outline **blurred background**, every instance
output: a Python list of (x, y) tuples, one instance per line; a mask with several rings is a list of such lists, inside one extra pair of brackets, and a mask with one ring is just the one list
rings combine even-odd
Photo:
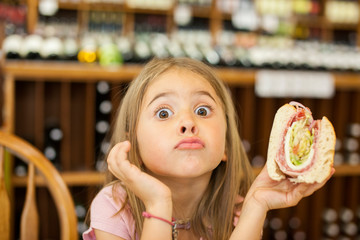
[[(336, 174), (326, 186), (312, 196), (302, 200), (297, 207), (269, 212), (264, 228), (264, 239), (286, 240), (323, 239), (360, 240), (360, 50), (359, 0), (353, 0), (143, 0), (0, 0), (0, 52), (1, 57), (0, 80), (0, 130), (13, 132), (31, 142), (45, 154), (62, 174), (71, 191), (76, 205), (79, 235), (87, 228), (85, 216), (92, 199), (104, 182), (104, 172), (106, 168), (103, 157), (108, 148), (107, 137), (114, 115), (128, 84), (139, 72), (144, 63), (154, 57), (186, 56), (200, 60), (212, 66), (220, 77), (229, 85), (239, 116), (239, 131), (250, 161), (256, 174), (265, 165), (268, 141), (275, 112), (280, 106), (293, 100), (300, 102), (309, 107), (316, 119), (327, 116), (334, 125), (337, 136), (335, 159)], [(40, 209), (41, 239), (59, 239), (59, 227), (56, 211), (48, 190), (39, 188), (37, 200), (46, 209)], [(25, 198), (26, 165), (17, 160), (7, 173), (11, 175), (11, 185), (16, 198)], [(14, 225), (18, 228), (21, 205), (14, 208)]]

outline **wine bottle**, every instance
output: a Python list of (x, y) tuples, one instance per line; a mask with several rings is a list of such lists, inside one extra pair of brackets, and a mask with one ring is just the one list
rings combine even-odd
[(40, 51), (40, 55), (43, 59), (50, 60), (59, 60), (63, 58), (63, 43), (61, 39), (60, 38), (53, 36), (55, 37), (51, 37), (44, 39), (41, 50)]
[(52, 125), (48, 125), (45, 130), (45, 141), (44, 154), (53, 164), (57, 169), (61, 169), (60, 154), (60, 150), (61, 142), (63, 138), (63, 132), (60, 127)]
[(96, 131), (100, 134), (106, 134), (108, 131), (110, 127), (110, 125), (108, 121), (104, 120), (99, 120), (101, 121), (97, 121), (96, 124)]
[(306, 232), (298, 230), (296, 231), (294, 231), (294, 233), (292, 235), (293, 240), (306, 240)]
[(77, 228), (79, 236), (79, 239), (83, 238), (82, 237), (82, 233), (86, 231), (86, 229), (87, 231), (89, 227), (87, 225), (84, 221), (78, 221)]
[(108, 94), (110, 91), (110, 84), (108, 82), (104, 81), (101, 81), (97, 83), (96, 88), (97, 92), (102, 95)]
[(112, 42), (109, 41), (101, 44), (98, 50), (99, 64), (105, 66), (118, 66), (123, 64), (123, 61), (122, 56), (119, 50), (118, 51), (118, 46)]
[(157, 34), (153, 36), (152, 36), (150, 41), (149, 44), (152, 54), (153, 55), (158, 58), (166, 58), (170, 56), (170, 55), (166, 47), (166, 46), (168, 43), (168, 38), (163, 34)]
[(33, 60), (40, 59), (40, 53), (43, 43), (43, 39), (40, 35), (32, 34), (25, 37), (21, 46), (21, 51), (20, 53), (22, 58), (27, 58), (25, 59)]
[(120, 52), (122, 56), (124, 62), (128, 62), (132, 61), (132, 60), (134, 56), (133, 49), (133, 45), (131, 41), (128, 37), (122, 37), (124, 36), (117, 38), (116, 42), (118, 49)]
[(26, 164), (22, 161), (20, 160), (16, 162), (14, 170), (14, 173), (16, 176), (23, 177), (27, 175), (27, 164)]
[(58, 158), (59, 158), (57, 149), (51, 144), (47, 144), (47, 145), (44, 150), (44, 154), (46, 157), (47, 158), (53, 163), (53, 165), (57, 166)]
[(97, 48), (97, 43), (94, 37), (92, 37), (88, 35), (83, 38), (81, 43), (81, 47), (77, 57), (79, 62), (86, 63), (93, 63), (97, 61), (97, 52), (96, 54)]
[(250, 68), (254, 67), (254, 66), (250, 58), (249, 57), (248, 50), (245, 49), (241, 47), (236, 47), (234, 50), (234, 54), (237, 60), (237, 65), (240, 67), (246, 68)]
[(348, 222), (341, 225), (341, 232), (347, 236), (352, 237), (356, 236), (358, 232), (358, 226), (353, 222)]
[(21, 47), (23, 43), (23, 37), (19, 35), (15, 34), (6, 37), (3, 42), (2, 47), (3, 50), (6, 58), (9, 59), (17, 59), (21, 58), (20, 51)]
[(323, 211), (322, 218), (325, 223), (331, 223), (336, 222), (338, 218), (338, 214), (336, 210), (332, 208), (327, 208)]
[(271, 219), (269, 223), (269, 227), (273, 230), (279, 230), (283, 227), (283, 223), (282, 219), (278, 217), (275, 217)]
[(102, 114), (110, 114), (112, 109), (112, 104), (110, 100), (106, 100), (102, 101), (99, 105), (99, 112)]
[(237, 62), (236, 58), (233, 52), (233, 48), (232, 50), (230, 46), (216, 46), (215, 49), (216, 50), (220, 57), (220, 64), (223, 66), (229, 66), (227, 67), (235, 66)]
[(242, 142), (244, 149), (246, 153), (249, 153), (251, 149), (251, 144), (249, 140), (245, 139), (243, 139)]
[(336, 223), (326, 223), (323, 228), (324, 235), (327, 237), (336, 237), (338, 236), (340, 232), (340, 228), (338, 224)]
[(301, 221), (300, 218), (296, 217), (292, 217), (289, 221), (289, 224), (288, 222), (290, 229), (294, 230), (298, 230), (299, 229), (301, 225)]
[(353, 210), (347, 207), (343, 207), (340, 211), (339, 216), (339, 220), (340, 218), (341, 222), (346, 223), (350, 222), (354, 219), (354, 215), (355, 215)]
[(199, 48), (201, 52), (204, 57), (205, 62), (206, 62), (212, 65), (219, 65), (220, 61), (221, 60), (219, 55), (210, 45), (202, 44)]
[(339, 152), (335, 152), (334, 157), (333, 165), (335, 166), (339, 166), (343, 164), (344, 164), (345, 160), (344, 161), (344, 156), (343, 154)]
[[(265, 160), (263, 156), (257, 155), (251, 160), (251, 165), (254, 167), (263, 167), (265, 163)], [(273, 220), (276, 221), (276, 220), (277, 219)]]
[(195, 43), (193, 43), (189, 42), (188, 44), (184, 44), (183, 49), (184, 47), (184, 51), (187, 57), (201, 61), (203, 61), (203, 55), (199, 50)]
[(181, 44), (178, 40), (174, 39), (171, 39), (166, 46), (167, 49), (171, 57), (184, 57), (185, 55), (185, 54), (182, 48)]
[(336, 140), (335, 147), (335, 151), (341, 151), (342, 147), (342, 141), (341, 140), (337, 138)]
[(74, 61), (77, 60), (77, 56), (79, 51), (79, 47), (77, 41), (73, 38), (69, 37), (65, 39), (63, 43), (64, 51), (64, 56), (66, 60), (70, 60)]
[(345, 138), (344, 144), (345, 150), (349, 152), (356, 152), (359, 148), (359, 143), (357, 139), (353, 138), (347, 138), (346, 140)]
[(63, 138), (63, 133), (61, 129), (57, 127), (56, 127), (49, 129), (49, 139), (55, 142), (58, 142), (62, 140)]
[(348, 125), (348, 134), (350, 137), (359, 138), (360, 136), (360, 123), (352, 123)]
[(288, 239), (288, 235), (286, 231), (282, 230), (278, 230), (274, 232), (274, 238), (277, 240), (286, 240)]
[(77, 205), (76, 203), (75, 209), (76, 215), (78, 220), (83, 220), (85, 218), (86, 214), (86, 207), (85, 209), (84, 205), (78, 203)]
[(135, 59), (137, 62), (141, 62), (142, 63), (148, 61), (152, 56), (151, 50), (149, 46), (148, 41), (145, 39), (139, 39), (135, 41), (134, 49)]
[(355, 166), (360, 165), (360, 154), (356, 152), (351, 152), (353, 153), (349, 153), (347, 156), (346, 162), (350, 165)]

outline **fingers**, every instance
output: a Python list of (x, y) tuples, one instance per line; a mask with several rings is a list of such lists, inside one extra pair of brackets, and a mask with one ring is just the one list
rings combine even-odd
[(244, 197), (243, 197), (239, 195), (237, 195), (235, 200), (236, 204), (242, 203), (244, 201)]
[(302, 183), (298, 184), (295, 188), (293, 192), (294, 192), (294, 202), (297, 202), (301, 200), (302, 198), (307, 197), (311, 195), (316, 191), (324, 186), (326, 183), (332, 176), (335, 172), (335, 170), (333, 167), (330, 174), (323, 182), (319, 183), (310, 184)]
[(123, 142), (117, 143), (111, 150), (108, 157), (108, 162), (114, 160), (115, 157), (118, 156), (124, 158), (122, 159), (127, 159), (127, 154), (130, 150), (130, 143), (129, 141), (125, 141)]
[(125, 141), (115, 145), (111, 150), (110, 152), (107, 160), (108, 164), (108, 168), (111, 173), (119, 179), (125, 182), (132, 181), (132, 176), (134, 176), (134, 171), (137, 172), (140, 170), (135, 166), (130, 163), (127, 156), (129, 151), (130, 151), (130, 145), (129, 141)]

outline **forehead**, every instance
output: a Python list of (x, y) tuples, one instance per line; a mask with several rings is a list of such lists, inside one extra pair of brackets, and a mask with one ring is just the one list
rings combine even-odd
[(151, 80), (145, 93), (145, 94), (150, 94), (156, 92), (167, 90), (168, 91), (175, 91), (198, 90), (207, 91), (216, 95), (215, 90), (208, 80), (206, 78), (199, 74), (186, 69), (180, 68), (171, 68), (161, 74), (155, 78)]

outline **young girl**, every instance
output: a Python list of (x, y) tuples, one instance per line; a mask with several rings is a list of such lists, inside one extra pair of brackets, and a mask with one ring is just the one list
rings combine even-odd
[(108, 168), (113, 176), (112, 181), (100, 191), (93, 201), (91, 207), (91, 224), (89, 230), (83, 234), (84, 239), (111, 240), (150, 239), (163, 240), (178, 239), (182, 240), (203, 239), (225, 240), (232, 239), (260, 239), (263, 225), (267, 212), (271, 209), (287, 207), (295, 205), (304, 197), (310, 195), (324, 184), (293, 184), (286, 180), (275, 182), (269, 178), (265, 167), (253, 183), (252, 170), (238, 134), (236, 113), (228, 90), (207, 65), (195, 60), (183, 58), (173, 59), (154, 59), (147, 64), (137, 78), (131, 82), (119, 110), (111, 140), (111, 149), (107, 156)]

